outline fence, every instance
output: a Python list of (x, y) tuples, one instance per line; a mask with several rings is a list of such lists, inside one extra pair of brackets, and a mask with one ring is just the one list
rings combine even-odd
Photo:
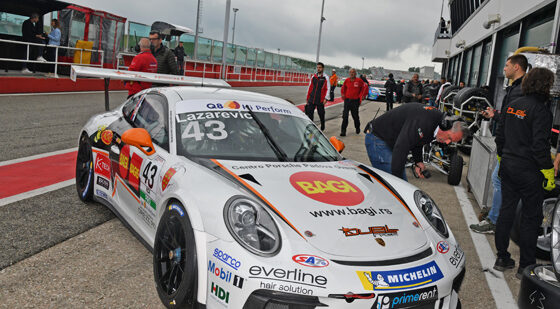
[[(25, 59), (11, 58), (0, 58), (0, 61), (18, 62), (29, 63), (33, 63), (54, 64), (54, 75), (57, 76), (58, 68), (59, 65), (71, 65), (76, 63), (69, 62), (59, 61), (59, 50), (61, 49), (77, 51), (80, 51), (80, 58), (79, 65), (97, 67), (103, 67), (104, 61), (103, 59), (104, 53), (102, 50), (97, 50), (60, 46), (48, 45), (36, 43), (15, 41), (13, 40), (0, 39), (0, 42), (4, 43), (20, 45), (26, 45), (26, 55)], [(31, 46), (36, 46), (40, 47), (53, 48), (55, 49), (55, 54), (54, 61), (29, 60)], [(87, 64), (83, 63), (83, 53), (85, 52), (98, 53), (99, 64)]]

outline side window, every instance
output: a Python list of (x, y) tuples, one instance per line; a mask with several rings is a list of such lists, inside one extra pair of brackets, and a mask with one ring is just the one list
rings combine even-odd
[(134, 110), (135, 107), (139, 100), (140, 96), (136, 95), (128, 99), (125, 103), (122, 110), (125, 119), (131, 119), (131, 115)]
[(138, 111), (134, 117), (133, 122), (136, 127), (143, 128), (148, 131), (154, 143), (169, 151), (169, 141), (168, 137), (169, 133), (167, 107), (167, 100), (162, 95), (152, 93), (146, 95), (143, 101), (139, 106)]

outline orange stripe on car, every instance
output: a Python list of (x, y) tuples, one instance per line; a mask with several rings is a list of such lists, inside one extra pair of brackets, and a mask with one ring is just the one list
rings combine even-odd
[(399, 197), (389, 188), (381, 181), (377, 178), (371, 174), (366, 170), (360, 167), (361, 166), (355, 166), (366, 173), (371, 177), (377, 180), (379, 184), (380, 184), (396, 198), (407, 210), (419, 225), (421, 225), (417, 218), (416, 217), (412, 212), (409, 207), (405, 204), (403, 200)]
[(124, 182), (118, 175), (115, 175), (115, 178), (119, 180), (124, 187), (138, 203), (141, 203), (137, 196), (132, 192)]
[(278, 215), (297, 233), (303, 238), (305, 239), (305, 237), (291, 224), (289, 220), (288, 220), (263, 196), (255, 189), (245, 181), (237, 175), (231, 171), (221, 164), (218, 160), (214, 159), (211, 159), (212, 163), (213, 162), (231, 175), (248, 189), (255, 194), (260, 198)]

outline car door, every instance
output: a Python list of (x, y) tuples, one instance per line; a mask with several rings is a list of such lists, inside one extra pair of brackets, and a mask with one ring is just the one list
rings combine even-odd
[(157, 216), (161, 200), (161, 187), (157, 183), (164, 167), (169, 158), (169, 132), (168, 103), (165, 96), (157, 92), (151, 92), (146, 94), (130, 117), (132, 126), (146, 129), (150, 135), (155, 149), (155, 153), (148, 155), (139, 148), (129, 145), (124, 145), (120, 150), (118, 171), (120, 178), (116, 187), (119, 203), (129, 219), (129, 223), (149, 244), (153, 239), (157, 225)]

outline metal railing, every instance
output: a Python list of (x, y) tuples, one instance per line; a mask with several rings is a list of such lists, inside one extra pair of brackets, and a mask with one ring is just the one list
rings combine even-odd
[[(78, 65), (96, 67), (103, 67), (104, 63), (104, 50), (97, 50), (80, 48), (61, 46), (49, 45), (37, 43), (26, 42), (16, 41), (12, 40), (0, 39), (0, 43), (1, 42), (26, 46), (26, 59), (8, 58), (0, 58), (0, 61), (15, 62), (33, 63), (54, 64), (54, 74), (57, 78), (58, 66), (61, 65)], [(33, 60), (29, 59), (31, 46), (36, 46), (55, 49), (55, 61), (47, 61)], [(59, 49), (78, 51), (80, 51), (80, 63), (64, 62), (58, 62)], [(92, 52), (98, 53), (98, 57), (100, 60), (100, 64), (87, 64), (83, 63), (83, 52)]]

